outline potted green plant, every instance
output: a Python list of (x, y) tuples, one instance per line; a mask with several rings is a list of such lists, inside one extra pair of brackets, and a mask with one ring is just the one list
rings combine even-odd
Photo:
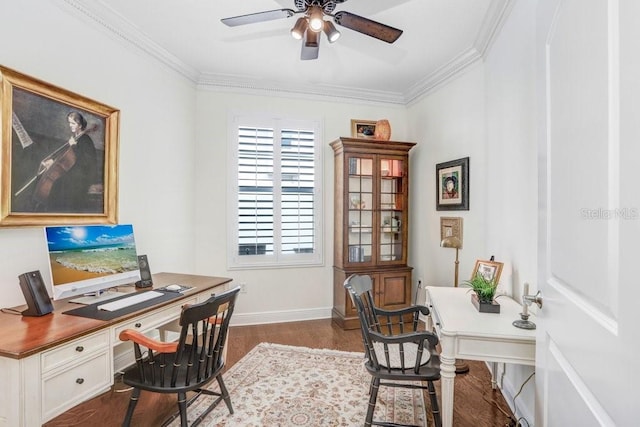
[(469, 286), (473, 292), (471, 300), (473, 304), (480, 312), (493, 313), (500, 313), (500, 305), (494, 300), (497, 288), (497, 284), (494, 279), (488, 279), (478, 272), (471, 280), (465, 281), (462, 284)]

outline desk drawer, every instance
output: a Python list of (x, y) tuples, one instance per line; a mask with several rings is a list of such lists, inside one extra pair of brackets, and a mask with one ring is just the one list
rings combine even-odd
[(430, 304), (429, 306), (431, 321), (433, 329), (438, 336), (439, 338), (441, 335), (441, 322), (440, 317), (438, 314), (437, 310)]
[(175, 319), (179, 318), (183, 305), (188, 304), (194, 304), (198, 298), (194, 295), (193, 298), (183, 300), (162, 310), (135, 318), (118, 325), (113, 328), (114, 334), (114, 345), (120, 344), (119, 335), (123, 330), (132, 329), (144, 333), (157, 328), (170, 322)]
[(57, 374), (43, 379), (42, 388), (42, 421), (47, 421), (74, 406), (109, 388), (112, 382), (110, 359), (107, 352), (102, 352), (94, 357)]
[(102, 350), (109, 348), (109, 338), (108, 331), (104, 331), (81, 338), (68, 343), (63, 346), (41, 353), (42, 373), (45, 374), (56, 368), (64, 365), (70, 362), (83, 359), (96, 352)]

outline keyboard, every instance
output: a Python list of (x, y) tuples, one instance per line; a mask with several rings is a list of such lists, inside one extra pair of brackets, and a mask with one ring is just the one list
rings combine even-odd
[(146, 291), (144, 292), (137, 293), (131, 296), (107, 303), (103, 304), (97, 306), (98, 310), (113, 311), (119, 310), (128, 307), (153, 299), (163, 296), (164, 294), (160, 292), (154, 291)]

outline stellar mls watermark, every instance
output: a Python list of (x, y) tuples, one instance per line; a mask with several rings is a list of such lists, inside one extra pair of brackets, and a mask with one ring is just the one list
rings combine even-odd
[(612, 220), (616, 219), (627, 220), (636, 220), (640, 218), (640, 210), (637, 208), (630, 208), (627, 207), (623, 208), (617, 208), (613, 209), (609, 208), (581, 208), (580, 211), (581, 219), (592, 220)]

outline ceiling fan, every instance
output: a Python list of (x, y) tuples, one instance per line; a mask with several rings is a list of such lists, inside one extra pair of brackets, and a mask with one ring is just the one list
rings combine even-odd
[(277, 9), (221, 19), (221, 22), (228, 26), (236, 26), (286, 18), (299, 14), (303, 15), (296, 22), (290, 33), (295, 39), (302, 40), (301, 60), (317, 59), (319, 51), (320, 32), (324, 32), (329, 42), (333, 43), (340, 37), (340, 33), (329, 20), (324, 20), (324, 16), (331, 17), (336, 24), (389, 43), (394, 43), (404, 31), (392, 27), (346, 11), (340, 11), (333, 13), (337, 5), (345, 2), (347, 0), (294, 0), (295, 9)]

